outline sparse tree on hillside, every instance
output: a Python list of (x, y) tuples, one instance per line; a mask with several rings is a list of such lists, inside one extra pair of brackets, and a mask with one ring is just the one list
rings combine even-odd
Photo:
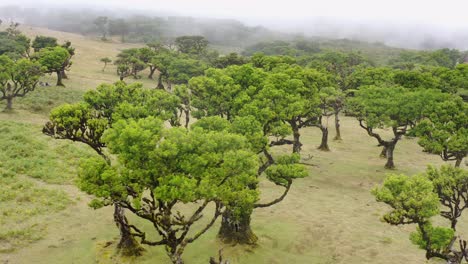
[(108, 63), (111, 63), (112, 61), (110, 58), (106, 57), (105, 58), (101, 58), (100, 61), (104, 63), (104, 66), (102, 70), (104, 72)]
[(32, 62), (27, 59), (21, 59), (17, 61), (13, 61), (8, 57), (3, 54), (0, 58), (0, 100), (6, 100), (6, 110), (12, 110), (12, 102), (15, 97), (24, 97), (28, 93), (35, 89), (44, 70), (40, 64), (36, 62)]
[(70, 65), (69, 64), (70, 55), (66, 48), (58, 46), (51, 48), (45, 48), (36, 53), (35, 57), (40, 64), (46, 68), (47, 73), (57, 73), (57, 86), (64, 86), (62, 81), (63, 75), (62, 76), (63, 71), (67, 69)]

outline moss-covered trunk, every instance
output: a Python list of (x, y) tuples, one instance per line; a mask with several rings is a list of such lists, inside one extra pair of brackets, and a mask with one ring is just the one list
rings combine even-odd
[(144, 250), (135, 239), (132, 235), (127, 219), (125, 216), (123, 208), (116, 204), (114, 206), (114, 220), (120, 232), (120, 240), (117, 246), (117, 251), (118, 249), (119, 254), (126, 256), (137, 256), (141, 255)]
[(221, 227), (219, 231), (218, 236), (224, 243), (243, 244), (255, 244), (258, 240), (257, 236), (253, 232), (250, 225), (251, 221), (251, 217), (250, 214), (242, 216), (238, 219), (234, 218), (232, 211), (226, 210), (222, 216)]
[(330, 151), (328, 144), (328, 128), (323, 126), (321, 127), (320, 128), (322, 133), (322, 137), (320, 146), (318, 148), (319, 150), (326, 151)]

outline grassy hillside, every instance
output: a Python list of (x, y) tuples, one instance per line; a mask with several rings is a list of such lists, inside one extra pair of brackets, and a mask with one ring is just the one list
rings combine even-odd
[[(114, 225), (110, 208), (94, 210), (86, 205), (91, 198), (80, 192), (73, 184), (79, 159), (94, 154), (81, 144), (49, 139), (41, 134), (41, 126), (47, 119), (48, 110), (60, 103), (78, 101), (85, 90), (92, 89), (102, 82), (113, 82), (118, 80), (112, 65), (103, 73), (100, 57), (114, 57), (120, 50), (138, 45), (100, 42), (77, 35), (35, 28), (23, 27), (23, 31), (30, 36), (47, 35), (56, 37), (61, 41), (70, 40), (76, 48), (76, 55), (65, 87), (41, 87), (23, 99), (14, 101), (15, 112), (0, 114), (0, 263), (16, 264), (31, 263), (43, 264), (66, 263), (84, 264), (95, 263), (117, 263), (110, 259), (111, 249), (106, 242), (118, 238), (118, 232)], [(220, 248), (224, 247), (224, 256), (232, 263), (340, 263), (345, 264), (378, 263), (386, 264), (401, 263), (425, 263), (424, 254), (407, 239), (413, 226), (393, 227), (378, 221), (387, 208), (376, 203), (370, 193), (371, 188), (383, 180), (388, 171), (383, 169), (384, 161), (378, 157), (380, 149), (376, 147), (376, 142), (365, 133), (353, 118), (343, 117), (342, 129), (343, 141), (330, 143), (331, 152), (321, 152), (316, 149), (320, 141), (320, 130), (311, 128), (302, 131), (304, 143), (303, 154), (312, 158), (307, 160), (310, 176), (295, 183), (286, 199), (274, 207), (256, 210), (253, 216), (253, 229), (259, 237), (258, 247), (230, 246), (221, 244), (215, 239), (219, 222), (197, 242), (189, 246), (184, 257), (187, 263), (207, 263), (210, 256), (214, 256)], [(413, 174), (423, 171), (428, 163), (440, 165), (442, 161), (437, 157), (422, 152), (415, 139), (405, 139), (397, 146), (395, 157), (397, 169), (391, 173)], [(147, 252), (141, 258), (125, 260), (124, 263), (169, 263), (162, 248), (148, 248)], [(262, 199), (269, 200), (277, 195), (277, 187), (266, 181), (261, 181)], [(156, 82), (141, 78), (145, 86), (154, 87)], [(468, 223), (467, 219), (463, 219), (459, 229), (464, 230)], [(44, 80), (54, 84), (54, 76), (47, 76)]]

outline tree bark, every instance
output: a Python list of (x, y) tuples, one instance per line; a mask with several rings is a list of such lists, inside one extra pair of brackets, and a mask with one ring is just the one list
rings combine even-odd
[(190, 120), (190, 111), (188, 110), (184, 110), (185, 118), (185, 128), (189, 128), (188, 127)]
[(342, 140), (341, 136), (340, 125), (339, 112), (335, 112), (335, 128), (336, 134), (334, 138), (334, 140)]
[(134, 238), (131, 233), (130, 227), (129, 227), (127, 219), (125, 216), (123, 208), (116, 204), (114, 206), (114, 220), (120, 232), (120, 240), (117, 247), (119, 254), (126, 256), (140, 256), (144, 250)]
[(387, 161), (385, 165), (385, 168), (388, 169), (394, 169), (395, 167), (393, 157), (394, 150), (395, 148), (396, 142), (392, 142), (387, 146), (386, 153)]
[(61, 72), (63, 80), (64, 79), (68, 79), (68, 77), (65, 70), (62, 70)]
[(123, 81), (124, 80), (124, 76), (120, 75), (120, 81)]
[(153, 79), (154, 71), (155, 73), (156, 68), (150, 68), (150, 73), (148, 77), (149, 79)]
[(463, 159), (464, 158), (457, 158), (455, 163), (455, 167), (459, 168)]
[(387, 146), (384, 145), (380, 154), (380, 157), (383, 158), (387, 158)]
[(320, 127), (322, 134), (321, 144), (318, 148), (319, 150), (326, 151), (330, 151), (328, 144), (328, 128), (326, 127)]
[(57, 76), (57, 82), (56, 86), (64, 86), (63, 82), (62, 81), (62, 76), (63, 78), (62, 73), (61, 71), (58, 71), (56, 72)]
[(163, 90), (165, 89), (163, 84), (162, 81), (162, 75), (160, 74), (158, 78), (158, 80), (157, 89), (161, 89)]
[(300, 153), (302, 145), (302, 144), (300, 141), (300, 134), (299, 129), (292, 121), (293, 136), (294, 140), (293, 141), (293, 153)]
[(250, 214), (243, 216), (239, 219), (234, 219), (231, 211), (227, 209), (223, 214), (222, 217), (221, 227), (219, 231), (218, 236), (224, 243), (243, 244), (247, 244), (251, 245), (255, 244), (258, 240), (257, 236), (253, 232), (250, 225), (251, 221), (251, 216)]
[(107, 64), (106, 62), (102, 70), (102, 72), (106, 72), (105, 71)]
[(7, 102), (6, 109), (8, 111), (12, 110), (12, 103), (13, 99), (12, 97), (8, 97), (6, 98)]

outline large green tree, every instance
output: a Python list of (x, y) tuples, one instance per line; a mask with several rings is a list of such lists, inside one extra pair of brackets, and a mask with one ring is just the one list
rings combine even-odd
[[(245, 138), (239, 135), (225, 132), (208, 132), (202, 129), (185, 130), (180, 128), (164, 129), (162, 122), (153, 117), (136, 120), (119, 120), (104, 136), (104, 140), (113, 154), (118, 158), (118, 165), (111, 167), (100, 160), (90, 160), (83, 166), (80, 179), (80, 185), (83, 190), (98, 197), (93, 204), (97, 207), (107, 205), (109, 200), (119, 204), (143, 220), (148, 221), (158, 234), (160, 238), (151, 238), (141, 226), (131, 226), (133, 236), (139, 237), (142, 244), (153, 246), (164, 245), (172, 263), (183, 264), (182, 255), (186, 246), (195, 241), (209, 229), (224, 211), (226, 206), (237, 204), (231, 211), (238, 214), (251, 209), (258, 196), (258, 192), (247, 187), (256, 183), (257, 158), (251, 151)], [(198, 227), (194, 225), (208, 213), (207, 208), (212, 203), (214, 207), (214, 211), (204, 226)], [(180, 204), (191, 204), (193, 209), (191, 213), (183, 213), (179, 208)]]
[(70, 66), (69, 61), (71, 57), (69, 51), (65, 48), (59, 46), (53, 47), (45, 48), (36, 53), (35, 57), (40, 64), (45, 68), (47, 73), (57, 73), (57, 86), (64, 86), (62, 79), (63, 79), (63, 72)]
[[(355, 96), (348, 100), (348, 107), (358, 120), (360, 127), (364, 129), (370, 136), (375, 138), (379, 145), (383, 147), (381, 156), (387, 158), (385, 168), (391, 169), (395, 167), (393, 154), (396, 146), (399, 141), (431, 110), (438, 101), (443, 101), (446, 97), (440, 91), (434, 90), (412, 90), (401, 87), (389, 86), (379, 87), (375, 86), (362, 87), (356, 91)], [(376, 129), (389, 129), (392, 134), (392, 138), (388, 139), (384, 139), (384, 135)]]
[[(392, 225), (402, 225), (417, 224), (417, 231), (410, 234), (410, 240), (421, 249), (425, 250), (427, 259), (437, 258), (442, 259), (450, 263), (460, 264), (463, 260), (468, 261), (467, 243), (455, 234), (457, 219), (461, 216), (462, 212), (466, 207), (468, 191), (467, 186), (468, 172), (463, 170), (449, 166), (443, 166), (440, 170), (432, 167), (429, 167), (425, 174), (409, 177), (405, 175), (389, 175), (385, 180), (381, 188), (376, 188), (372, 191), (377, 201), (385, 203), (393, 209), (382, 217), (384, 221)], [(451, 223), (451, 227), (434, 226), (432, 218), (440, 214), (443, 217), (449, 219)], [(446, 211), (440, 211), (441, 206), (447, 209)], [(458, 245), (454, 244), (458, 239)]]
[(468, 155), (468, 104), (459, 97), (455, 96), (445, 101), (436, 104), (433, 109), (428, 110), (426, 117), (415, 129), (415, 135), (420, 137), (418, 142), (427, 152), (439, 155), (444, 161), (455, 160), (455, 166), (460, 167), (462, 160)]
[[(172, 124), (177, 125), (178, 122), (176, 113), (179, 102), (176, 97), (164, 91), (148, 89), (143, 89), (141, 84), (137, 84), (127, 85), (121, 81), (113, 85), (104, 84), (99, 86), (96, 90), (92, 90), (85, 93), (83, 102), (70, 105), (68, 104), (60, 106), (52, 110), (50, 116), (50, 121), (46, 123), (43, 129), (43, 133), (57, 139), (65, 139), (83, 143), (89, 146), (98, 154), (102, 157), (100, 160), (110, 166), (112, 160), (102, 136), (107, 129), (111, 128), (113, 124), (118, 120), (130, 118), (136, 119), (150, 116), (158, 118), (162, 120), (167, 120)], [(120, 205), (111, 200), (110, 203), (114, 204), (114, 219), (120, 232), (120, 240), (117, 247), (122, 254), (127, 255), (137, 255), (141, 254), (141, 248), (131, 234), (130, 225)]]
[(39, 63), (31, 61), (27, 59), (21, 59), (15, 62), (5, 55), (0, 55), (0, 100), (6, 100), (6, 110), (11, 110), (14, 97), (23, 97), (27, 94), (35, 89), (39, 81), (39, 78), (43, 75), (44, 69)]

